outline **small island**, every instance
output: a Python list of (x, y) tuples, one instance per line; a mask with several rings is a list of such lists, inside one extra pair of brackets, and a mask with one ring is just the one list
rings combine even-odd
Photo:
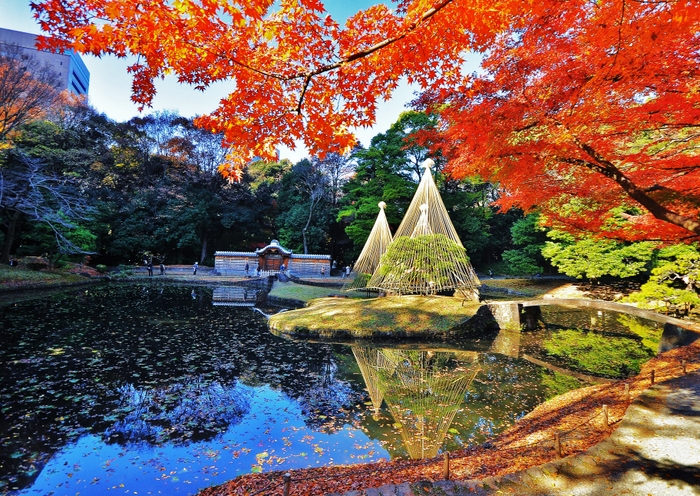
[(444, 296), (430, 296), (405, 295), (368, 299), (346, 298), (320, 298), (313, 300), (304, 308), (279, 313), (270, 317), (269, 324), (271, 331), (277, 334), (299, 337), (308, 337), (332, 339), (354, 338), (373, 339), (398, 338), (434, 338), (443, 339), (460, 335), (468, 327), (468, 323), (477, 313), (481, 306), (478, 302), (466, 301), (456, 298)]

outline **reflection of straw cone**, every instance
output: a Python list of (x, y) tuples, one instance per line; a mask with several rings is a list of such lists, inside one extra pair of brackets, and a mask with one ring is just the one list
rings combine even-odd
[[(387, 404), (396, 425), (400, 426), (402, 438), (411, 458), (418, 459), (436, 456), (442, 444), (456, 413), (462, 405), (463, 398), (478, 370), (474, 363), (478, 354), (474, 352), (411, 351), (353, 346), (353, 351), (369, 391), (377, 414), (379, 404), (375, 401), (380, 398)], [(458, 368), (439, 367), (440, 362), (448, 364), (457, 360), (463, 365)]]
[(374, 415), (379, 416), (383, 399), (383, 392), (378, 388), (377, 369), (371, 365), (377, 363), (377, 357), (373, 356), (379, 353), (378, 349), (360, 346), (351, 346), (352, 350), (357, 362), (364, 380), (373, 405)]

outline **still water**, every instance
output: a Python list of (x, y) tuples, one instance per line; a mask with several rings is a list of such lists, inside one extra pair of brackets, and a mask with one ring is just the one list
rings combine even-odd
[[(546, 313), (550, 326), (536, 333), (492, 335), (455, 344), (352, 345), (299, 342), (269, 334), (265, 317), (250, 307), (226, 305), (224, 294), (242, 292), (150, 283), (93, 287), (20, 302), (0, 304), (0, 331), (3, 343), (0, 353), (0, 494), (100, 495), (115, 489), (120, 494), (188, 494), (246, 473), (328, 465), (362, 463), (395, 458), (423, 458), (485, 441), (550, 397), (587, 384), (586, 376), (599, 357), (579, 359), (556, 355), (560, 332), (576, 332), (575, 342), (592, 334), (625, 339), (631, 355), (646, 360), (658, 350), (662, 329), (659, 325), (607, 316), (619, 328), (612, 332), (587, 316), (574, 328)], [(613, 345), (613, 357), (626, 363), (631, 361)], [(258, 298), (246, 290), (242, 298), (247, 305)], [(566, 373), (566, 366), (585, 373), (574, 376)]]

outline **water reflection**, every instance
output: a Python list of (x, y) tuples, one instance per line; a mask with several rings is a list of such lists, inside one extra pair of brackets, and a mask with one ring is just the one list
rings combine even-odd
[(226, 287), (218, 287), (214, 289), (212, 300), (214, 306), (235, 306), (252, 307), (264, 301), (266, 294), (263, 290), (246, 287), (228, 286)]
[(443, 444), (445, 437), (456, 414), (463, 406), (465, 394), (479, 369), (478, 353), (466, 351), (443, 352), (422, 350), (414, 351), (354, 345), (351, 349), (357, 361), (371, 398), (375, 417), (379, 414), (382, 402), (386, 403), (397, 426), (410, 457), (414, 459), (430, 458), (436, 456)]
[[(337, 362), (336, 347), (295, 343), (270, 335), (264, 319), (250, 310), (212, 307), (212, 290), (200, 287), (192, 294), (191, 288), (150, 285), (96, 288), (53, 298), (0, 307), (5, 344), (0, 351), (0, 402), (4, 420), (0, 425), (0, 494), (9, 487), (29, 487), (48, 473), (43, 468), (53, 456), (68, 462), (68, 468), (79, 462), (70, 447), (87, 436), (96, 455), (111, 444), (126, 450), (157, 450), (164, 464), (178, 446), (192, 451), (206, 442), (222, 451), (239, 451), (228, 477), (250, 470), (251, 464), (239, 445), (239, 439), (251, 437), (250, 445), (270, 447), (280, 453), (288, 450), (285, 443), (301, 442), (314, 431), (341, 434), (329, 442), (334, 448), (294, 445), (301, 452), (317, 454), (324, 462), (332, 450), (342, 451), (338, 459), (350, 463), (342, 454), (355, 442), (343, 428), (347, 424), (364, 397), (361, 387), (344, 377)], [(276, 430), (270, 425), (288, 416), (293, 433)], [(310, 462), (294, 459), (285, 463), (305, 465)], [(275, 393), (261, 402), (267, 388)], [(375, 458), (386, 454), (377, 448)], [(50, 485), (57, 476), (49, 474)], [(269, 440), (267, 432), (277, 433)], [(207, 466), (204, 462), (195, 473)]]
[[(17, 494), (77, 493), (101, 495), (114, 486), (139, 494), (189, 492), (253, 471), (284, 470), (318, 465), (359, 463), (398, 457), (422, 458), (476, 444), (503, 430), (547, 398), (587, 384), (565, 371), (549, 370), (523, 358), (532, 350), (540, 349), (558, 332), (571, 330), (557, 325), (535, 333), (505, 333), (459, 344), (461, 349), (402, 349), (396, 346), (348, 346), (293, 341), (271, 335), (263, 317), (250, 309), (215, 305), (215, 290), (206, 287), (172, 286), (151, 281), (142, 284), (93, 288), (0, 306), (0, 328), (4, 342), (0, 350), (0, 493), (16, 490)], [(662, 346), (661, 328), (638, 327), (632, 320), (623, 330), (596, 330), (611, 339), (633, 339), (636, 349)], [(249, 298), (251, 287), (243, 291), (243, 302)]]
[[(698, 334), (664, 322), (663, 318), (654, 321), (634, 315), (606, 310), (582, 309), (552, 306), (545, 306), (537, 309), (536, 317), (539, 330), (520, 333), (522, 342), (517, 355), (565, 373), (579, 376), (617, 379), (637, 374), (642, 364), (657, 354), (678, 346), (689, 344), (698, 338)], [(534, 321), (529, 324), (534, 327)]]
[(116, 407), (115, 413), (126, 413), (112, 425), (106, 428), (103, 437), (111, 442), (122, 444), (143, 443), (158, 445), (171, 441), (176, 444), (183, 444), (211, 439), (219, 433), (240, 422), (242, 418), (250, 409), (251, 389), (235, 384), (223, 384), (216, 381), (210, 382), (201, 377), (194, 377), (183, 383), (176, 383), (157, 388), (138, 388), (130, 383), (119, 386), (116, 391), (121, 397)]

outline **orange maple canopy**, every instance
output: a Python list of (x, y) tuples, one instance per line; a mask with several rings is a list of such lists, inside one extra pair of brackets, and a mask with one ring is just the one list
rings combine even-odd
[[(171, 73), (182, 82), (203, 90), (216, 81), (231, 81), (233, 90), (214, 112), (197, 120), (200, 126), (225, 134), (227, 144), (236, 150), (240, 167), (251, 157), (272, 158), (279, 144), (293, 148), (300, 139), (313, 155), (345, 151), (355, 142), (351, 130), (374, 124), (378, 99), (388, 99), (402, 77), (425, 90), (415, 107), (436, 111), (442, 116), (440, 147), (455, 177), (477, 174), (506, 186), (515, 205), (561, 208), (567, 195), (586, 199), (594, 220), (613, 206), (629, 205), (628, 216), (637, 217), (636, 208), (649, 213), (641, 218), (662, 238), (700, 236), (700, 172), (696, 151), (700, 142), (700, 88), (698, 84), (700, 7), (696, 0), (658, 0), (651, 2), (620, 0), (542, 0), (538, 2), (523, 0), (399, 0), (392, 9), (382, 3), (356, 13), (342, 26), (330, 17), (319, 0), (156, 0), (137, 3), (130, 0), (37, 0), (31, 4), (43, 30), (52, 36), (43, 40), (41, 46), (116, 57), (139, 56), (128, 70), (133, 76), (133, 100), (143, 107), (150, 105), (155, 92), (154, 80)], [(465, 62), (470, 51), (485, 53), (480, 73), (473, 74)]]

